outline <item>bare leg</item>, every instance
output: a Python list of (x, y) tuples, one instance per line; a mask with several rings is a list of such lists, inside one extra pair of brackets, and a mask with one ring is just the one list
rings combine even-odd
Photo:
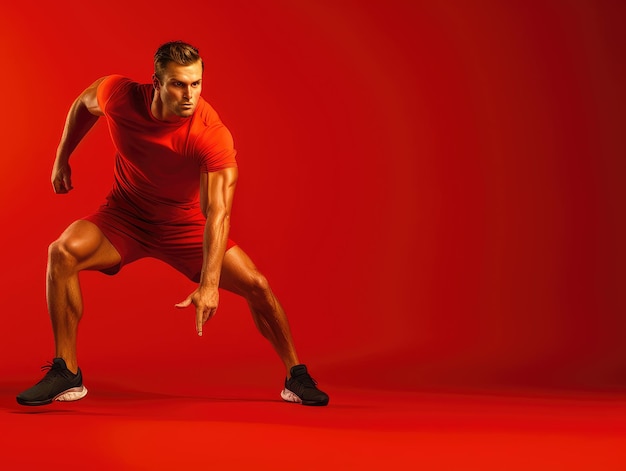
[(241, 248), (235, 246), (226, 252), (223, 262), (220, 283), (222, 288), (244, 297), (248, 303), (255, 323), (261, 334), (269, 340), (284, 364), (289, 378), (291, 367), (300, 363), (294, 346), (288, 321), (284, 311), (278, 300), (273, 293), (266, 279), (257, 269), (250, 259)]
[(98, 228), (91, 222), (80, 220), (70, 225), (58, 239), (50, 245), (48, 258), (46, 291), (48, 307), (51, 319), (55, 342), (56, 356), (64, 359), (69, 370), (76, 374), (78, 369), (76, 348), (78, 325), (83, 313), (82, 297), (78, 275), (81, 270), (91, 270), (107, 268), (114, 266), (120, 262), (121, 258), (119, 254)]

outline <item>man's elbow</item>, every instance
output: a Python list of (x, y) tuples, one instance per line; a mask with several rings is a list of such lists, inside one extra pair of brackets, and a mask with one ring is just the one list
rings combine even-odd
[(201, 209), (206, 219), (218, 224), (230, 224), (230, 212), (226, 206), (218, 205), (206, 205)]

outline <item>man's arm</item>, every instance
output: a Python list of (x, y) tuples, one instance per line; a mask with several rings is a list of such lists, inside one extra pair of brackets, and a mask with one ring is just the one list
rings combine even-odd
[(238, 169), (234, 167), (225, 169), (215, 172), (203, 173), (200, 180), (200, 203), (202, 211), (206, 217), (206, 224), (204, 232), (203, 261), (200, 283), (197, 289), (182, 302), (175, 305), (182, 309), (193, 303), (196, 308), (196, 327), (198, 335), (201, 336), (204, 323), (214, 315), (217, 309), (219, 298), (218, 290), (223, 258), (227, 243), (230, 226), (230, 217), (233, 199), (238, 176)]
[(60, 143), (57, 149), (56, 158), (53, 167), (51, 179), (55, 193), (67, 193), (72, 190), (71, 175), (71, 169), (69, 165), (69, 160), (70, 156), (80, 142), (103, 113), (99, 106), (97, 99), (97, 87), (104, 79), (104, 77), (97, 80), (79, 95), (72, 105), (68, 113)]

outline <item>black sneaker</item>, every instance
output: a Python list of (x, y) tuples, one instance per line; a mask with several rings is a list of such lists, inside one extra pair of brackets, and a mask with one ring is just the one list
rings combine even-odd
[(16, 399), (19, 404), (29, 406), (34, 406), (50, 404), (54, 401), (75, 401), (81, 399), (87, 394), (87, 390), (82, 383), (82, 375), (80, 369), (74, 375), (66, 366), (65, 361), (61, 358), (54, 358), (52, 362), (42, 367), (42, 370), (49, 369), (44, 378), (31, 388), (17, 395)]
[(285, 380), (285, 387), (281, 394), (282, 399), (288, 402), (302, 403), (302, 405), (319, 406), (326, 406), (329, 401), (329, 396), (325, 393), (317, 388), (315, 380), (308, 374), (306, 366), (302, 364), (292, 367), (290, 371), (292, 377)]

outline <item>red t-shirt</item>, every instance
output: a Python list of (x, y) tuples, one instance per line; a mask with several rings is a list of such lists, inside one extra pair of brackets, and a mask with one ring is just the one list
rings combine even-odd
[(199, 211), (199, 184), (201, 172), (210, 172), (237, 166), (232, 136), (215, 111), (205, 100), (201, 98), (192, 117), (183, 119), (175, 123), (160, 121), (153, 117), (151, 111), (153, 88), (151, 84), (140, 84), (118, 75), (112, 75), (103, 80), (97, 90), (98, 103), (105, 115), (116, 151), (114, 179), (113, 187), (108, 197), (109, 204), (123, 207), (142, 219), (153, 222), (173, 222), (187, 218)]

